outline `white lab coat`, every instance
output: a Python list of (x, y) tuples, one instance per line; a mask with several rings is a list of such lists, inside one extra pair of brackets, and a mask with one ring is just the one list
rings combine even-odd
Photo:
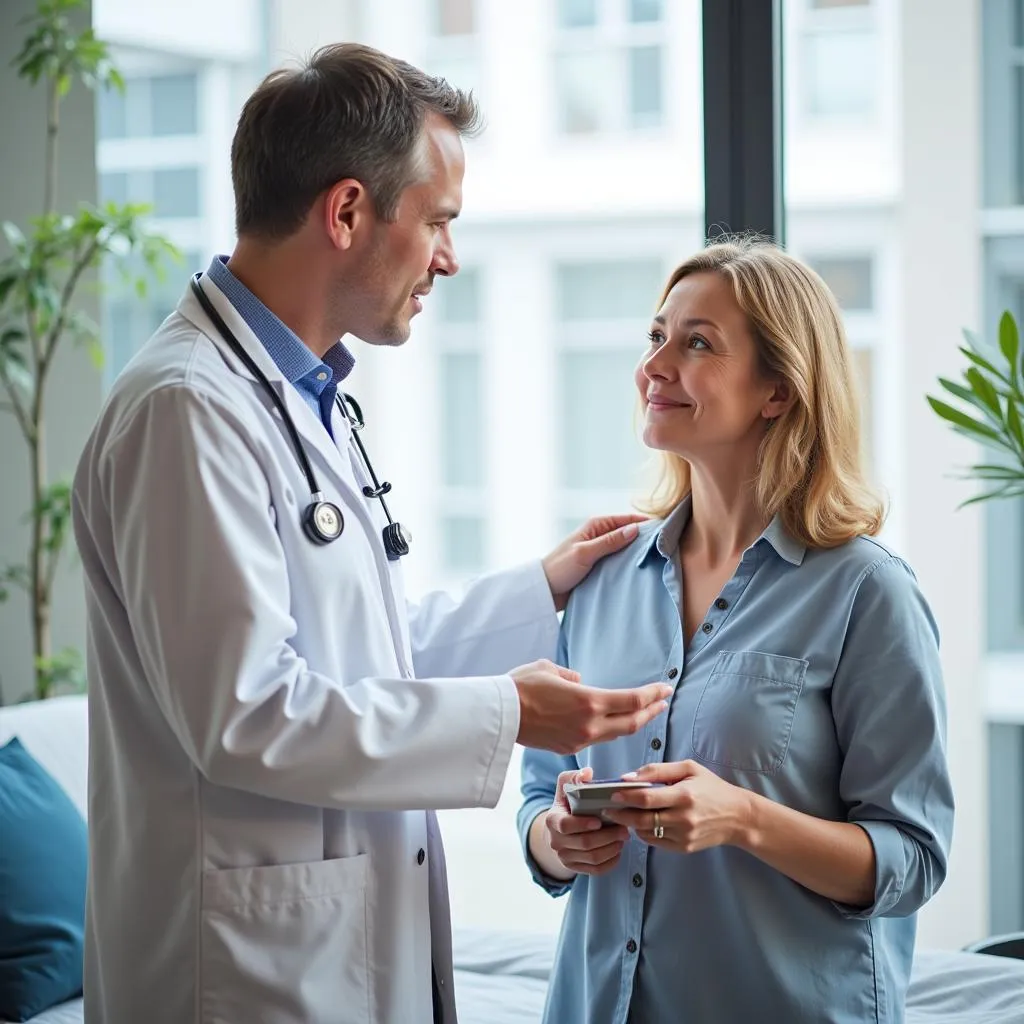
[(87, 1024), (431, 1024), (431, 964), (442, 985), (445, 1024), (454, 1022), (449, 908), (442, 845), (433, 808), (495, 805), (518, 731), (518, 699), (507, 669), (554, 652), (558, 622), (540, 564), (480, 580), (460, 603), (435, 595), (407, 613), (400, 566), (385, 559), (378, 505), (360, 495), (365, 479), (342, 415), (333, 417), (334, 441), (213, 282), (203, 278), (210, 300), (285, 400), (326, 497), (342, 507), (346, 525), (341, 538), (325, 547), (310, 543), (299, 524), (310, 493), (293, 448), (270, 398), (214, 330), (191, 293), (119, 378), (86, 446), (74, 484), (74, 525), (86, 577), (90, 695), (90, 853), (85, 988)]

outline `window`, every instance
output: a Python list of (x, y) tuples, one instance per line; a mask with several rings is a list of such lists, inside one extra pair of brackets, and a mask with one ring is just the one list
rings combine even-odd
[(99, 135), (101, 139), (138, 138), (173, 135), (195, 135), (198, 131), (198, 77), (194, 72), (150, 77), (135, 77), (126, 79), (124, 93), (114, 89), (101, 89), (97, 95)]
[(187, 217), (197, 217), (200, 213), (200, 190), (198, 169), (194, 167), (155, 170), (152, 177), (154, 214), (162, 218)]
[(475, 0), (432, 0), (431, 33), (427, 41), (425, 68), (432, 74), (441, 76), (460, 89), (472, 91), (478, 100), (483, 100), (484, 93), (480, 70), (477, 12)]
[(594, 0), (558, 0), (556, 15), (555, 79), (559, 130), (568, 135), (587, 135), (601, 132), (659, 127), (663, 118), (663, 6), (660, 0), (615, 0), (600, 5)]
[[(182, 263), (165, 261), (163, 274), (159, 276), (135, 261), (126, 269), (127, 277), (107, 263), (103, 268), (104, 286), (100, 326), (105, 358), (104, 369), (105, 384), (109, 386), (136, 352), (175, 309), (184, 291), (186, 276), (204, 267), (201, 254), (194, 250), (182, 251)], [(140, 276), (145, 280), (145, 291), (140, 296), (135, 289), (135, 281)]]
[(480, 395), (482, 380), (480, 355), (476, 352), (448, 352), (441, 355), (441, 386), (443, 401), (441, 409), (443, 478), (445, 484), (454, 487), (479, 487), (483, 480), (483, 456), (480, 432), (482, 419)]
[(475, 31), (474, 4), (473, 0), (435, 0), (434, 7), (434, 16), (435, 34), (444, 37), (472, 35)]
[(814, 0), (805, 15), (803, 39), (803, 106), (811, 116), (835, 118), (864, 118), (874, 114), (878, 105), (877, 84), (879, 76), (877, 32), (870, 3), (843, 2), (839, 0)]
[(633, 374), (644, 349), (638, 342), (631, 348), (620, 350), (563, 352), (559, 358), (560, 407), (569, 411), (564, 420), (560, 479), (567, 489), (616, 490), (631, 490), (639, 462), (639, 452), (632, 420), (637, 398)]
[(983, 116), (985, 204), (988, 208), (1024, 205), (1024, 80), (1024, 0), (988, 0), (983, 6), (983, 39), (986, 58), (982, 63), (984, 102)]
[(559, 409), (563, 410), (558, 470), (563, 496), (560, 520), (578, 523), (592, 510), (580, 495), (613, 493), (627, 497), (634, 492), (646, 455), (634, 425), (637, 397), (633, 373), (645, 349), (645, 335), (664, 281), (663, 265), (659, 259), (644, 258), (628, 261), (576, 262), (559, 264), (555, 270), (556, 308), (559, 322), (560, 344), (557, 367)]
[(812, 256), (807, 259), (832, 291), (840, 307), (845, 311), (871, 311), (874, 307), (873, 282), (873, 260), (867, 256), (833, 256), (816, 258)]
[(477, 268), (468, 268), (451, 278), (437, 279), (435, 287), (440, 323), (439, 328), (438, 387), (440, 430), (440, 557), (442, 570), (450, 576), (461, 577), (478, 573), (484, 568), (486, 555), (486, 528), (482, 510), (486, 483), (483, 356), (480, 349), (481, 317), (481, 277)]
[(111, 201), (122, 204), (127, 202), (144, 203), (153, 206), (152, 215), (163, 218), (198, 218), (201, 214), (201, 191), (199, 170), (196, 166), (127, 172), (113, 171), (102, 173), (99, 178), (99, 194), (101, 202)]

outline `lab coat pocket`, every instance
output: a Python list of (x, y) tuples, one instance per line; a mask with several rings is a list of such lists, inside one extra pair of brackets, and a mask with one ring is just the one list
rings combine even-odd
[(366, 854), (326, 861), (207, 871), (203, 879), (200, 980), (203, 1024), (305, 1024), (310, 1021), (362, 1024), (375, 1020), (370, 1011), (366, 893), (368, 858)]
[(699, 760), (737, 770), (773, 774), (782, 766), (787, 755), (797, 703), (802, 690), (808, 665), (806, 660), (757, 652), (726, 652), (719, 653), (696, 709), (692, 737), (694, 754)]

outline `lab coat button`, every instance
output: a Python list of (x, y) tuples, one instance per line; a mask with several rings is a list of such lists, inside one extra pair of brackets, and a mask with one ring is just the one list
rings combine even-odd
[(637, 949), (637, 943), (633, 939), (629, 939), (626, 945), (627, 952), (631, 954), (635, 953)]
[(674, 667), (668, 670), (667, 675), (667, 679), (675, 679), (678, 674), (678, 669)]
[(661, 749), (662, 745), (661, 738), (656, 737), (652, 740), (651, 745), (652, 749), (656, 751)]
[(420, 848), (417, 855), (417, 864), (422, 865), (425, 860), (425, 853), (424, 849)]

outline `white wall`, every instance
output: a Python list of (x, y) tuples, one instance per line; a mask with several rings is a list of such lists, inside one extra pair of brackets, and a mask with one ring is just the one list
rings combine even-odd
[(955, 511), (956, 505), (970, 495), (969, 486), (949, 479), (954, 467), (968, 464), (976, 453), (968, 443), (958, 443), (923, 400), (939, 374), (955, 376), (962, 361), (956, 352), (961, 326), (978, 326), (980, 314), (980, 256), (977, 217), (979, 206), (979, 0), (903, 0), (899, 50), (902, 84), (900, 155), (904, 187), (900, 213), (902, 246), (899, 331), (903, 355), (902, 376), (903, 444), (907, 452), (904, 520), (909, 523), (905, 551), (933, 608), (942, 633), (943, 659), (949, 704), (949, 753), (957, 801), (956, 829), (948, 879), (936, 900), (922, 914), (920, 936), (923, 944), (955, 947), (987, 934), (987, 753), (983, 709), (982, 647), (983, 643), (981, 518), (975, 510)]

